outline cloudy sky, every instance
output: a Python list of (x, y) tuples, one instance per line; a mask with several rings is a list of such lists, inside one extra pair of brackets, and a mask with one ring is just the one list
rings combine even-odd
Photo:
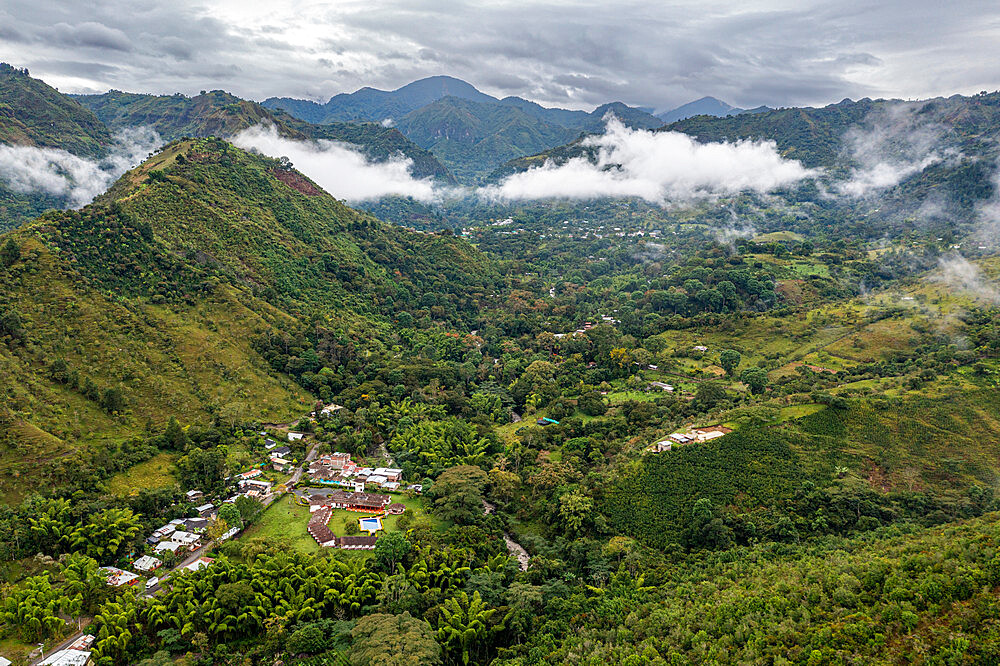
[(832, 2), (819, 0), (729, 1), (472, 2), (440, 0), (340, 0), (336, 2), (229, 0), (5, 0), (0, 5), (0, 60), (24, 67), (65, 92), (102, 92), (110, 87), (129, 91), (190, 94), (218, 87), (257, 101), (276, 94), (321, 100), (368, 85), (391, 90), (419, 77), (441, 74), (457, 76), (496, 96), (519, 95), (547, 105), (589, 109), (610, 99), (663, 110), (709, 94), (739, 106), (819, 105), (864, 96), (915, 98), (1000, 88), (1000, 61), (994, 54), (1000, 39), (1000, 2), (971, 0), (867, 0)]

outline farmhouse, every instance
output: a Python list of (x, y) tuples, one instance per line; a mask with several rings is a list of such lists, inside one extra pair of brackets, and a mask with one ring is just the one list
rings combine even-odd
[(255, 478), (263, 474), (260, 469), (252, 469), (239, 474), (239, 480), (240, 482)]
[(304, 433), (292, 432), (288, 432), (287, 437), (288, 441), (298, 441), (304, 438)]
[(292, 461), (285, 459), (281, 457), (271, 457), (272, 469), (278, 472), (282, 472), (289, 468), (293, 465)]
[(185, 493), (186, 499), (189, 501), (194, 501), (202, 499), (204, 496), (203, 491), (191, 489)]
[(238, 485), (241, 490), (254, 490), (263, 495), (269, 494), (271, 490), (272, 485), (270, 482), (254, 480), (241, 480)]

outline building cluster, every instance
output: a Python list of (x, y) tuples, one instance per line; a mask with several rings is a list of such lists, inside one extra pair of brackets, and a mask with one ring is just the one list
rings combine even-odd
[(327, 526), (334, 510), (339, 509), (369, 513), (397, 515), (402, 514), (406, 508), (402, 503), (394, 503), (389, 495), (362, 492), (351, 492), (335, 490), (324, 494), (317, 494), (310, 497), (309, 504), (311, 515), (307, 528), (309, 533), (321, 547), (329, 547), (353, 550), (368, 550), (373, 549), (377, 540), (377, 536), (352, 536), (336, 537)]
[[(89, 634), (85, 634), (77, 639), (64, 649), (54, 652), (49, 656), (38, 662), (39, 666), (84, 666), (91, 662), (91, 646), (95, 640), (95, 636)], [(8, 664), (12, 663), (4, 660)]]
[[(362, 467), (352, 460), (349, 453), (336, 452), (321, 456), (311, 463), (308, 470), (308, 475), (314, 482), (324, 484), (349, 488), (358, 493), (375, 490), (396, 491), (401, 489), (402, 469), (380, 467), (376, 468)], [(419, 491), (419, 486), (409, 486), (408, 489)]]
[(722, 426), (713, 426), (702, 428), (692, 428), (683, 432), (674, 432), (665, 438), (654, 443), (652, 449), (656, 452), (662, 452), (671, 451), (673, 446), (676, 445), (707, 442), (732, 432), (732, 429)]
[(294, 461), (290, 458), (291, 454), (291, 448), (286, 445), (280, 445), (275, 441), (271, 439), (265, 439), (265, 448), (274, 471), (279, 472), (285, 472), (291, 469), (294, 465)]

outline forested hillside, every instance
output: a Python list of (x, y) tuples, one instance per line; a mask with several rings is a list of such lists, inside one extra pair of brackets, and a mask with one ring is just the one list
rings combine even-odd
[[(109, 193), (84, 210), (50, 213), (6, 238), (18, 255), (0, 274), (7, 346), (0, 357), (9, 378), (7, 405), (16, 415), (4, 431), (12, 452), (30, 445), (29, 426), (84, 445), (95, 439), (121, 436), (173, 416), (196, 421), (228, 412), (238, 419), (249, 410), (281, 419), (303, 403), (303, 392), (265, 362), (251, 345), (255, 339), (305, 329), (343, 348), (344, 359), (380, 343), (386, 325), (397, 312), (415, 312), (423, 295), (433, 293), (436, 317), (457, 323), (478, 321), (479, 301), (496, 289), (497, 276), (486, 259), (457, 239), (416, 233), (389, 226), (347, 208), (278, 161), (249, 154), (212, 139), (174, 143), (122, 179)], [(11, 471), (48, 464), (37, 458), (21, 461), (9, 456)], [(8, 473), (7, 492), (24, 486)]]

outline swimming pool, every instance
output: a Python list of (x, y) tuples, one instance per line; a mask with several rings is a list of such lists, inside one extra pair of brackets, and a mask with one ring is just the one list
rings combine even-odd
[(381, 517), (368, 517), (359, 519), (360, 530), (373, 534), (378, 531), (383, 529)]

